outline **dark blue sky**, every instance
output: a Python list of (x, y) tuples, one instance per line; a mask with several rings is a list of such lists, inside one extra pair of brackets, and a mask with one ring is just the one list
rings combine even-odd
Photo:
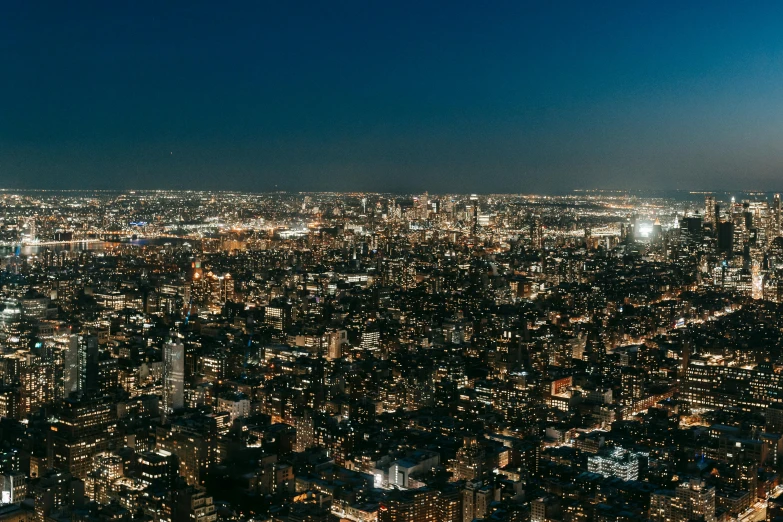
[(397, 191), (530, 192), (586, 187), (783, 190), (783, 2), (574, 2), (348, 1), (292, 2), (7, 2), (0, 6), (0, 188), (215, 188), (254, 190), (393, 190)]

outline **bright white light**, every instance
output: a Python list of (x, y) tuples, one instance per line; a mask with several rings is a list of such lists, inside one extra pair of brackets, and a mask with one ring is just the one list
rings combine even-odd
[(642, 237), (649, 237), (651, 234), (653, 229), (652, 225), (647, 224), (643, 224), (638, 226), (638, 235)]

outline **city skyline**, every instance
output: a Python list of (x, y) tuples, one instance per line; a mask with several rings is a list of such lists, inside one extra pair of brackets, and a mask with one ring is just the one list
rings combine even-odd
[(783, 210), (780, 194), (645, 194), (609, 191), (576, 192), (562, 196), (497, 194), (261, 193), (214, 191), (1, 191), (0, 196), (0, 522), (179, 522), (603, 522), (776, 521), (783, 513)]
[(783, 522), (783, 2), (524, 1), (332, 2), (53, 2), (11, 2), (0, 9), (0, 488), (0, 522)]

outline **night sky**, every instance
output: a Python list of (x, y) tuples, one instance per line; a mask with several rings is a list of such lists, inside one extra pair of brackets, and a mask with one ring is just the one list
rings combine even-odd
[(550, 2), (370, 1), (118, 2), (7, 2), (0, 4), (0, 188), (175, 188), (253, 190), (367, 190), (409, 192), (551, 192), (574, 188), (783, 189), (783, 2)]

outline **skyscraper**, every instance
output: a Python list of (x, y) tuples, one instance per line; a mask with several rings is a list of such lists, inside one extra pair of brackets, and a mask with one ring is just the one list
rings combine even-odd
[(470, 196), (470, 205), (472, 213), (472, 233), (475, 235), (477, 231), (478, 223), (478, 210), (479, 204), (478, 197), (475, 193)]
[(732, 254), (734, 247), (734, 224), (728, 220), (724, 222), (719, 222), (717, 229), (717, 237), (718, 241), (717, 243), (718, 251), (730, 255)]
[(91, 471), (93, 464), (92, 459), (96, 454), (114, 449), (121, 439), (117, 427), (116, 405), (109, 398), (69, 398), (62, 401), (58, 421), (51, 426), (48, 438), (48, 462), (51, 467), (65, 470), (77, 477), (84, 478)]
[(714, 196), (708, 195), (705, 198), (705, 210), (704, 217), (705, 223), (709, 225), (714, 229), (718, 220), (718, 216), (716, 214), (716, 209), (715, 200)]
[(63, 396), (67, 398), (70, 394), (78, 391), (78, 335), (70, 335), (68, 345), (64, 355), (64, 368), (63, 373), (64, 389)]
[(98, 340), (97, 336), (90, 334), (86, 335), (70, 335), (69, 342), (64, 358), (64, 374), (63, 378), (64, 386), (64, 396), (67, 397), (74, 393), (81, 394), (98, 391)]
[(164, 384), (163, 395), (163, 412), (164, 416), (184, 406), (184, 354), (185, 356), (184, 344), (177, 340), (173, 339), (164, 344), (163, 351), (164, 374), (163, 375)]

